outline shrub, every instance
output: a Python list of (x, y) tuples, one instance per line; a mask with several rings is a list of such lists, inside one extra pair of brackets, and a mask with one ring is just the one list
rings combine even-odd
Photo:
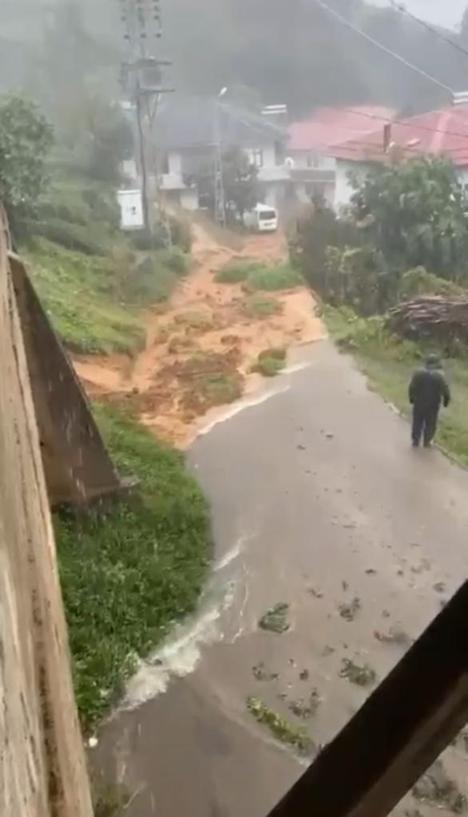
[(169, 218), (169, 227), (171, 234), (172, 243), (184, 253), (190, 253), (192, 245), (192, 232), (189, 220), (179, 215), (171, 215)]
[(454, 282), (444, 279), (426, 271), (425, 267), (419, 266), (404, 273), (401, 278), (399, 288), (399, 295), (400, 299), (407, 299), (415, 296), (433, 294), (433, 295), (456, 296), (462, 294), (467, 291)]
[(246, 286), (250, 291), (254, 290), (275, 291), (289, 289), (299, 286), (304, 282), (298, 270), (286, 263), (274, 266), (267, 266), (259, 265), (251, 269), (247, 277)]
[(28, 223), (28, 230), (31, 235), (45, 238), (67, 249), (90, 255), (105, 255), (111, 250), (111, 239), (107, 230), (96, 225), (87, 225), (67, 222), (58, 218), (49, 218), (44, 221), (33, 221)]
[(246, 281), (250, 273), (258, 267), (257, 263), (251, 261), (233, 260), (218, 271), (215, 275), (215, 281), (219, 283), (234, 284)]
[(166, 267), (180, 277), (184, 276), (188, 273), (189, 265), (189, 260), (186, 254), (179, 247), (174, 247), (159, 251), (156, 257), (158, 263), (159, 263)]
[(258, 356), (257, 361), (252, 368), (252, 372), (256, 372), (266, 377), (275, 377), (284, 367), (286, 359), (286, 350), (279, 348), (271, 348), (261, 352)]
[(262, 294), (255, 294), (248, 297), (244, 305), (244, 310), (247, 316), (254, 318), (266, 318), (279, 313), (281, 310), (281, 304), (276, 300)]

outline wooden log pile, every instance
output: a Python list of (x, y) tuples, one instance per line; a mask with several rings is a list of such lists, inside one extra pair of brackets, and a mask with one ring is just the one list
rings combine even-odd
[(401, 336), (414, 340), (433, 340), (444, 344), (463, 343), (468, 343), (468, 296), (447, 297), (443, 296), (419, 296), (401, 303), (390, 311), (387, 322), (387, 327), (393, 332)]

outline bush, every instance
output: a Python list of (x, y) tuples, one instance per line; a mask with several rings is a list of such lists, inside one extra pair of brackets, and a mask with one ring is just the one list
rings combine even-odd
[(87, 255), (105, 255), (111, 250), (111, 239), (107, 229), (96, 226), (72, 223), (56, 218), (50, 218), (45, 221), (34, 221), (28, 223), (28, 231), (31, 236), (43, 237), (69, 250), (83, 253)]
[(289, 289), (299, 286), (303, 284), (303, 280), (299, 272), (293, 267), (286, 263), (270, 266), (259, 265), (251, 269), (247, 277), (246, 286), (247, 290), (254, 290), (275, 291)]
[(266, 377), (275, 377), (284, 367), (286, 359), (286, 350), (281, 348), (271, 348), (261, 352), (258, 356), (256, 364), (252, 367), (252, 371), (260, 374)]
[(281, 304), (276, 300), (270, 297), (260, 294), (255, 294), (248, 297), (244, 305), (244, 310), (247, 316), (253, 318), (266, 318), (278, 313), (281, 312)]
[(400, 299), (406, 299), (421, 295), (430, 295), (455, 296), (466, 293), (466, 290), (453, 282), (439, 277), (426, 271), (425, 267), (419, 266), (404, 273), (401, 278), (399, 288), (399, 295)]
[(44, 239), (36, 239), (24, 252), (25, 259), (29, 266), (29, 272), (45, 309), (58, 333), (69, 348), (76, 351), (92, 353), (133, 352), (143, 347), (145, 340), (145, 331), (140, 319), (110, 296), (115, 287), (115, 273), (112, 265), (107, 258), (84, 255), (67, 250)]
[(70, 640), (76, 696), (82, 724), (85, 731), (92, 729), (121, 691), (126, 678), (134, 671), (138, 657), (147, 655), (166, 634), (175, 621), (194, 610), (205, 578), (210, 552), (209, 518), (206, 503), (195, 481), (185, 470), (182, 456), (159, 442), (141, 426), (109, 409), (99, 408), (97, 414), (100, 427), (115, 462), (122, 474), (139, 478), (140, 501), (122, 502), (102, 512), (92, 512), (79, 518), (61, 512), (55, 518), (59, 566)]
[(170, 215), (169, 220), (169, 227), (171, 234), (172, 243), (184, 253), (188, 254), (191, 252), (192, 244), (192, 232), (190, 222), (188, 219), (180, 215)]
[(215, 281), (219, 283), (233, 284), (245, 282), (252, 270), (256, 270), (258, 266), (257, 262), (239, 260), (233, 260), (215, 273)]
[(169, 249), (159, 251), (157, 255), (157, 261), (180, 277), (184, 277), (188, 273), (189, 267), (189, 260), (186, 254), (182, 250), (177, 247), (173, 247)]

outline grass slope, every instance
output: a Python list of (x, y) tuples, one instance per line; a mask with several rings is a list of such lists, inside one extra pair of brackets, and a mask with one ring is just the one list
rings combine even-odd
[(36, 238), (22, 251), (33, 281), (43, 304), (55, 328), (68, 348), (75, 352), (108, 354), (113, 352), (134, 353), (145, 345), (145, 333), (139, 313), (142, 306), (166, 299), (171, 293), (179, 278), (187, 269), (185, 258), (180, 252), (161, 251), (141, 258), (124, 247), (118, 248), (109, 257), (88, 255), (66, 249), (43, 238)]
[(78, 518), (62, 514), (55, 517), (60, 573), (69, 630), (77, 702), (84, 731), (89, 731), (103, 715), (136, 665), (137, 656), (144, 656), (163, 638), (174, 621), (194, 610), (206, 573), (210, 555), (210, 531), (207, 505), (195, 481), (185, 470), (182, 456), (166, 446), (158, 443), (152, 435), (133, 421), (103, 407), (96, 407), (99, 424), (114, 460), (123, 474), (134, 475), (140, 480), (141, 498), (116, 505), (107, 512)]
[[(325, 306), (324, 315), (330, 333), (337, 341), (340, 347), (352, 353), (368, 378), (370, 387), (399, 409), (406, 416), (410, 416), (410, 406), (408, 402), (408, 383), (414, 369), (421, 365), (427, 353), (438, 349), (424, 347), (407, 341), (402, 341), (386, 332), (382, 318), (363, 319), (358, 317), (349, 309), (335, 309)], [(468, 415), (465, 408), (468, 403), (468, 357), (444, 358), (441, 352), (444, 363), (444, 369), (450, 383), (453, 394), (453, 400), (449, 409), (442, 411), (437, 440), (446, 451), (464, 465), (468, 467)]]

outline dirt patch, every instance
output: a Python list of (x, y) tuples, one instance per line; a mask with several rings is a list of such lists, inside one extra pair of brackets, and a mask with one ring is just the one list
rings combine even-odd
[(217, 284), (214, 275), (232, 261), (260, 261), (267, 264), (281, 262), (286, 256), (286, 244), (282, 235), (253, 236), (236, 243), (236, 248), (220, 245), (217, 239), (199, 224), (194, 227), (193, 273), (182, 281), (166, 307), (159, 305), (147, 313), (145, 321), (147, 333), (146, 348), (133, 360), (124, 356), (104, 357), (77, 357), (74, 362), (77, 371), (90, 397), (117, 405), (123, 404), (161, 437), (183, 447), (192, 439), (201, 419), (210, 408), (234, 401), (247, 389), (251, 391), (261, 378), (250, 373), (265, 349), (287, 349), (323, 338), (323, 326), (314, 309), (315, 305), (309, 290), (302, 286), (287, 292), (275, 292), (274, 298), (263, 294), (245, 296), (241, 283)]

